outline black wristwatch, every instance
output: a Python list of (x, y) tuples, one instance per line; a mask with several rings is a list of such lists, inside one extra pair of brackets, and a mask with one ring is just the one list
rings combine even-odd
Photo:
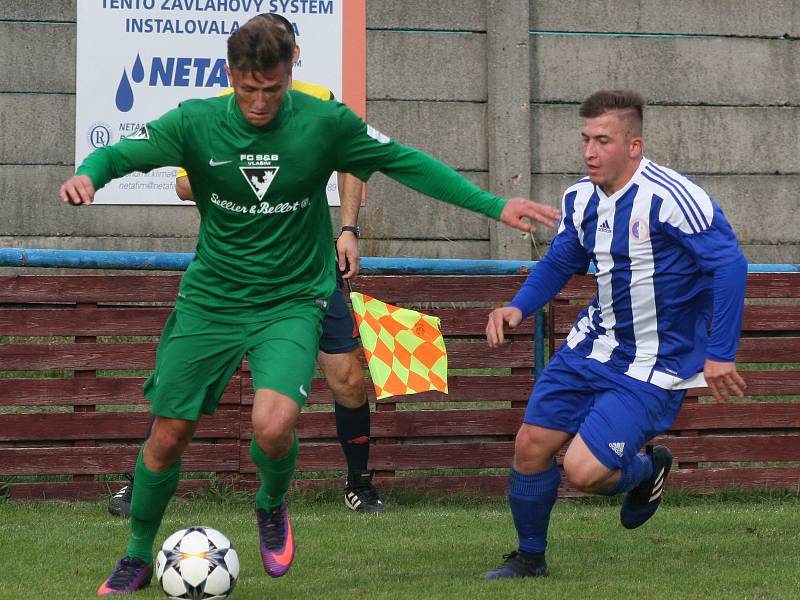
[(360, 235), (360, 228), (357, 226), (347, 226), (347, 225), (341, 227), (341, 232), (350, 232), (354, 234), (357, 239)]

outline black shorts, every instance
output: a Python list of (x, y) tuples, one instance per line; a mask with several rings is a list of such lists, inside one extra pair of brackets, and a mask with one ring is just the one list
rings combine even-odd
[(352, 315), (347, 305), (343, 289), (344, 285), (341, 275), (337, 272), (337, 287), (329, 299), (328, 310), (322, 321), (322, 334), (319, 346), (320, 351), (330, 354), (337, 354), (351, 352), (359, 347), (358, 332)]

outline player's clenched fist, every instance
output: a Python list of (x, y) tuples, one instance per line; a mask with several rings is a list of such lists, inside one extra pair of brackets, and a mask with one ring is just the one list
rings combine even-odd
[(487, 343), (491, 348), (495, 348), (504, 342), (504, 324), (506, 324), (511, 328), (515, 328), (522, 320), (522, 313), (518, 308), (508, 306), (494, 309), (490, 314), (486, 328)]
[(68, 179), (60, 188), (59, 193), (62, 201), (75, 205), (79, 205), (83, 204), (90, 205), (93, 201), (95, 194), (95, 189), (91, 179), (85, 175), (75, 175)]

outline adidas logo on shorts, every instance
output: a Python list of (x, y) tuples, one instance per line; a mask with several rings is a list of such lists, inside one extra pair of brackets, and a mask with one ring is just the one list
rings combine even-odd
[(625, 443), (623, 442), (613, 442), (608, 444), (609, 447), (617, 456), (622, 457), (623, 455)]

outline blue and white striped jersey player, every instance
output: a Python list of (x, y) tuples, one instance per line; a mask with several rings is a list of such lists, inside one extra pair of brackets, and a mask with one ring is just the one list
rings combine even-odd
[(584, 121), (582, 151), (588, 175), (566, 190), (563, 197), (562, 222), (546, 256), (533, 271), (510, 304), (490, 313), (486, 331), (491, 348), (504, 342), (503, 326), (515, 327), (550, 300), (575, 273), (585, 273), (593, 262), (598, 295), (577, 319), (568, 337), (537, 380), (515, 441), (515, 453), (510, 475), (509, 502), (520, 545), (499, 567), (484, 574), (486, 579), (548, 575), (545, 553), (550, 516), (561, 478), (553, 456), (569, 441), (563, 465), (567, 477), (580, 491), (610, 495), (626, 493), (619, 515), (624, 528), (638, 528), (656, 512), (673, 457), (664, 445), (639, 451), (653, 437), (668, 429), (678, 414), (687, 388), (707, 384), (717, 401), (743, 394), (745, 384), (736, 370), (735, 359), (742, 318), (747, 264), (730, 225), (717, 203), (691, 180), (668, 168), (653, 163), (643, 156), (642, 124), (643, 100), (636, 92), (602, 90), (589, 97), (579, 108)]

